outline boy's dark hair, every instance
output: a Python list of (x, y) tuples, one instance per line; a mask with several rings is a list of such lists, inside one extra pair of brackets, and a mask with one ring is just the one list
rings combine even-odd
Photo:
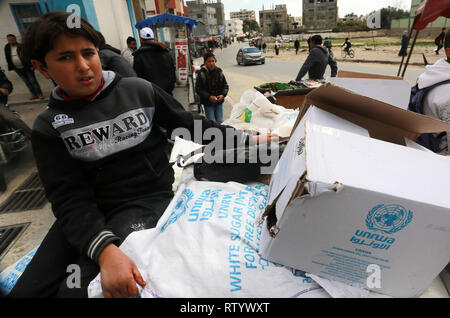
[(322, 37), (319, 35), (314, 35), (313, 37), (312, 35), (311, 42), (316, 44), (317, 45), (321, 45), (322, 43)]
[(203, 56), (204, 60), (205, 63), (210, 57), (215, 57), (213, 58), (217, 60), (215, 56), (212, 52), (209, 52), (207, 53)]
[(97, 49), (102, 41), (97, 32), (85, 19), (80, 17), (80, 27), (69, 27), (67, 22), (73, 13), (61, 11), (57, 11), (46, 14), (41, 17), (29, 27), (22, 39), (23, 45), (19, 53), (19, 54), (23, 61), (30, 63), (32, 59), (39, 60), (45, 67), (45, 56), (53, 48), (55, 40), (62, 34), (72, 37), (76, 37), (80, 36), (85, 38), (92, 42)]
[(129, 44), (134, 41), (136, 41), (136, 39), (135, 38), (130, 36), (130, 37), (127, 38), (127, 44)]

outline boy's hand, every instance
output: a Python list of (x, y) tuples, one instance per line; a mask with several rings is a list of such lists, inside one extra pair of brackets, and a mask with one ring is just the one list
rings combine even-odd
[(138, 295), (138, 290), (136, 283), (143, 287), (147, 284), (143, 279), (135, 263), (116, 246), (110, 243), (102, 252), (99, 257), (99, 263), (101, 271), (101, 282), (104, 298), (110, 298), (131, 297)]
[(256, 144), (260, 144), (267, 143), (274, 141), (278, 141), (279, 137), (277, 134), (271, 133), (266, 133), (268, 134), (264, 134), (252, 136), (252, 142)]
[(223, 95), (219, 95), (217, 98), (217, 99), (218, 102), (222, 102), (224, 98), (224, 96)]
[(8, 90), (4, 88), (0, 88), (0, 93), (4, 95), (4, 96), (8, 96), (9, 95), (9, 91)]
[(210, 96), (209, 100), (211, 101), (209, 102), (216, 103), (217, 101), (217, 97), (215, 96)]

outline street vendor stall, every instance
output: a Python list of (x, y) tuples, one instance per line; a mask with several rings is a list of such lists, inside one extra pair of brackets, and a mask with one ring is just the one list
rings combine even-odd
[(190, 18), (166, 13), (158, 15), (154, 16), (138, 22), (135, 26), (137, 29), (141, 29), (145, 27), (149, 27), (153, 29), (158, 41), (169, 44), (171, 48), (175, 53), (177, 76), (180, 83), (187, 85), (189, 77), (192, 77), (192, 70), (190, 65), (192, 65), (191, 48), (193, 44), (191, 32), (197, 24), (197, 20)]
[(413, 25), (411, 27), (408, 38), (408, 46), (414, 30), (416, 30), (412, 44), (405, 64), (403, 64), (405, 57), (403, 55), (400, 65), (397, 76), (404, 76), (410, 60), (419, 32), (427, 27), (428, 24), (434, 21), (441, 16), (448, 18), (450, 18), (450, 0), (425, 0), (417, 7), (416, 14)]

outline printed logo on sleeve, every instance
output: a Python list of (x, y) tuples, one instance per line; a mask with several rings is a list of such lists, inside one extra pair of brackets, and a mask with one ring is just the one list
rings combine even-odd
[(65, 114), (59, 114), (54, 117), (54, 121), (52, 124), (55, 129), (59, 128), (59, 127), (71, 124), (74, 124), (74, 120), (73, 118), (69, 118), (69, 116)]

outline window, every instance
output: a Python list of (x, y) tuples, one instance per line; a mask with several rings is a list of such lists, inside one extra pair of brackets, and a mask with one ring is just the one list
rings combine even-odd
[(253, 48), (244, 48), (243, 51), (245, 53), (257, 53), (260, 51), (255, 47), (251, 47)]
[(10, 7), (20, 33), (23, 34), (31, 24), (37, 20), (42, 14), (42, 11), (39, 3), (33, 3), (32, 2), (28, 3), (14, 4), (10, 3)]

